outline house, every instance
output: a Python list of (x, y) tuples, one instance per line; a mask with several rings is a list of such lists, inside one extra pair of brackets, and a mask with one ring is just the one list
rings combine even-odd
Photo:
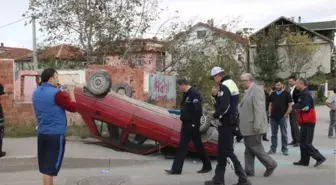
[[(300, 71), (297, 75), (308, 78), (313, 75), (319, 70), (325, 73), (331, 73), (331, 56), (333, 51), (334, 45), (333, 38), (332, 36), (335, 32), (335, 26), (331, 25), (333, 21), (329, 21), (316, 23), (301, 23), (301, 16), (296, 23), (293, 17), (292, 19), (282, 16), (267, 25), (256, 32), (250, 36), (249, 59), (249, 69), (251, 73), (255, 73), (256, 69), (254, 63), (254, 58), (256, 55), (256, 44), (253, 40), (254, 36), (265, 33), (270, 27), (275, 25), (282, 27), (291, 32), (305, 32), (312, 39), (314, 43), (318, 44), (318, 49), (314, 54), (311, 60), (311, 64), (312, 64), (308, 70)], [(284, 71), (277, 74), (279, 77), (286, 78), (292, 74), (286, 66)], [(284, 49), (286, 45), (286, 40), (280, 45), (278, 52), (280, 52), (282, 56), (286, 56), (286, 50)], [(288, 57), (285, 57), (284, 62), (284, 66), (289, 65), (288, 61)]]
[(16, 68), (19, 70), (33, 70), (34, 66), (33, 67), (32, 56), (32, 50), (31, 50), (24, 48), (8, 47), (3, 44), (5, 43), (1, 43), (0, 48), (0, 58), (5, 59), (14, 59), (16, 64)]
[[(207, 23), (200, 22), (191, 27), (185, 31), (179, 33), (175, 36), (175, 40), (179, 40), (182, 45), (188, 45), (187, 47), (193, 46), (197, 49), (194, 51), (200, 51), (206, 55), (220, 55), (222, 51), (226, 49), (231, 46), (234, 46), (231, 50), (236, 52), (232, 52), (233, 56), (239, 65), (243, 70), (247, 70), (248, 48), (249, 40), (243, 36), (239, 33), (236, 34), (214, 26), (213, 20), (208, 20)], [(176, 57), (172, 51), (172, 60), (177, 60)]]
[(84, 69), (87, 64), (87, 60), (84, 53), (80, 48), (66, 44), (60, 44), (62, 45), (58, 45), (50, 47), (46, 47), (39, 50), (38, 53), (39, 68), (52, 67), (59, 69)]
[(148, 72), (153, 72), (160, 71), (164, 66), (161, 65), (165, 63), (164, 62), (166, 53), (163, 48), (164, 42), (157, 39), (158, 38), (146, 39), (137, 38), (129, 40), (120, 40), (113, 43), (113, 47), (106, 49), (100, 49), (96, 51), (96, 55), (106, 55), (106, 65), (113, 66), (129, 66), (133, 68), (137, 68), (139, 67), (143, 68)]

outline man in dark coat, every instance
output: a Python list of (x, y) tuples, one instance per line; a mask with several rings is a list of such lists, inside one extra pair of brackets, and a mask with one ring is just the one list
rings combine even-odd
[[(6, 152), (2, 150), (3, 143), (4, 131), (4, 116), (2, 106), (0, 102), (0, 158), (5, 156), (6, 154)], [(1, 97), (1, 96), (5, 94), (4, 91), (4, 87), (0, 82), (0, 99)]]
[[(265, 106), (267, 114), (268, 116), (268, 109), (270, 102), (270, 94), (265, 90), (265, 86), (264, 82), (260, 82), (259, 84), (262, 89), (264, 90), (265, 96), (265, 105), (267, 106)], [(266, 132), (263, 136), (263, 140), (265, 141), (269, 141), (269, 139), (267, 139), (267, 134)], [(269, 124), (269, 119), (268, 122)]]

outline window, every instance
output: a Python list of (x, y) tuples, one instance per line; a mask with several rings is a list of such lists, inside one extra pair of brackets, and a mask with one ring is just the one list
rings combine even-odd
[(204, 30), (200, 31), (197, 31), (197, 38), (199, 39), (203, 39), (206, 35), (206, 31)]
[(104, 138), (109, 138), (107, 139), (113, 140), (120, 141), (120, 140), (122, 133), (123, 130), (119, 127), (115, 125), (108, 123), (105, 122), (101, 120), (95, 119), (94, 118), (94, 122), (99, 135)]
[(131, 151), (131, 152), (138, 153), (142, 153), (159, 146), (159, 143), (144, 136), (137, 134), (133, 133), (129, 133), (127, 139), (124, 144), (124, 147)]

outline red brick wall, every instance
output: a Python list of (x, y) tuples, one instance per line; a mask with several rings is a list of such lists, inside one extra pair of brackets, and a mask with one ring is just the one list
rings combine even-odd
[(146, 93), (143, 91), (144, 77), (144, 70), (142, 69), (133, 69), (126, 66), (108, 66), (94, 65), (90, 65), (86, 71), (86, 79), (87, 77), (87, 80), (91, 73), (98, 70), (102, 70), (105, 71), (109, 73), (112, 81), (112, 85), (114, 85), (120, 83), (126, 83), (130, 85), (133, 89), (133, 98), (138, 99), (143, 101), (147, 101), (148, 98)]
[(15, 103), (14, 100), (14, 80), (13, 73), (14, 75), (13, 67), (14, 61), (12, 60), (0, 60), (0, 83), (4, 85), (5, 87), (5, 92), (6, 94), (1, 96), (0, 99), (1, 98), (0, 102), (3, 108), (4, 113), (5, 117), (5, 121), (12, 124), (25, 124), (35, 122), (34, 112), (33, 111), (32, 104), (30, 103)]

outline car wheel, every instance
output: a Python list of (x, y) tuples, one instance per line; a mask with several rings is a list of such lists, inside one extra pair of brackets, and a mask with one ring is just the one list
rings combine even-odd
[(125, 83), (120, 83), (112, 86), (112, 90), (119, 94), (129, 96), (127, 97), (132, 97), (133, 93), (133, 88), (129, 85)]
[(208, 131), (208, 130), (211, 125), (211, 119), (209, 115), (208, 116), (208, 111), (205, 109), (203, 109), (203, 114), (200, 121), (201, 125), (200, 126), (200, 133), (204, 133)]
[(101, 96), (108, 93), (110, 91), (112, 82), (111, 83), (111, 78), (107, 72), (101, 71), (97, 71), (99, 72), (94, 72), (89, 78), (87, 82), (87, 88), (90, 92), (91, 93), (96, 96)]

